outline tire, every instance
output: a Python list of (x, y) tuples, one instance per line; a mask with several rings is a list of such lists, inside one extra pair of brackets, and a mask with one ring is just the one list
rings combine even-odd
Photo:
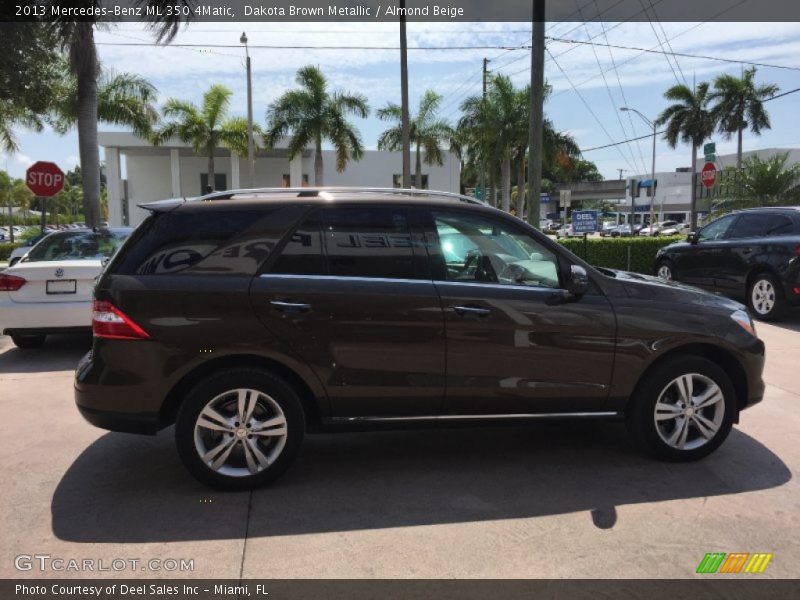
[(757, 274), (750, 283), (747, 292), (747, 305), (755, 318), (765, 321), (775, 321), (784, 317), (787, 311), (787, 303), (779, 280), (767, 272)]
[(663, 259), (658, 262), (656, 266), (656, 274), (658, 277), (667, 281), (670, 281), (674, 279), (674, 275), (672, 265), (669, 260)]
[[(721, 367), (705, 358), (693, 356), (672, 359), (656, 367), (640, 384), (630, 401), (626, 416), (626, 420), (629, 431), (639, 447), (647, 453), (663, 460), (675, 462), (695, 461), (709, 455), (721, 445), (730, 433), (736, 412), (736, 393), (729, 377)], [(696, 402), (708, 402), (699, 410), (695, 406), (687, 413), (681, 406), (681, 383), (690, 377), (693, 384), (692, 395)], [(686, 434), (681, 434), (687, 421)], [(710, 435), (702, 435), (703, 428)], [(703, 394), (711, 395), (703, 400)]]
[[(177, 450), (186, 468), (199, 481), (214, 488), (227, 491), (250, 490), (264, 485), (276, 479), (289, 468), (300, 449), (305, 431), (305, 420), (301, 401), (294, 389), (282, 379), (267, 371), (254, 368), (235, 368), (219, 372), (198, 383), (186, 396), (177, 416), (175, 430)], [(236, 426), (242, 413), (240, 402), (246, 415), (251, 400), (255, 400), (248, 423), (255, 423), (255, 427)], [(205, 415), (212, 415), (211, 419), (204, 417), (202, 422), (212, 427), (201, 427), (200, 417), (205, 409)], [(257, 426), (269, 423), (259, 436)], [(245, 391), (241, 403), (239, 390)], [(204, 461), (203, 454), (210, 457)]]
[(22, 335), (14, 334), (10, 336), (14, 344), (21, 349), (34, 349), (41, 348), (45, 341), (47, 335)]

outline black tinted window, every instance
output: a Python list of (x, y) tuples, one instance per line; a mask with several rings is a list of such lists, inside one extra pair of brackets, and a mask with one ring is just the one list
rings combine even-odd
[(794, 233), (794, 226), (792, 220), (786, 216), (775, 214), (769, 214), (765, 224), (764, 235), (771, 236), (790, 235)]
[(257, 207), (205, 206), (154, 215), (148, 218), (135, 233), (131, 244), (126, 245), (113, 267), (114, 272), (133, 275), (200, 274), (254, 274), (289, 228), (294, 225), (301, 212), (301, 207)]
[(316, 275), (325, 275), (324, 257), (322, 252), (321, 225), (318, 210), (304, 220), (287, 241), (280, 255), (269, 272), (280, 274)]
[(405, 210), (392, 207), (365, 207), (332, 208), (323, 210), (323, 223), (324, 239), (330, 275), (343, 276), (414, 279), (413, 252), (410, 231)]
[(756, 213), (750, 214), (744, 213), (740, 217), (733, 228), (729, 236), (732, 238), (747, 238), (791, 234), (793, 231), (793, 225), (791, 220), (784, 215), (764, 213)]

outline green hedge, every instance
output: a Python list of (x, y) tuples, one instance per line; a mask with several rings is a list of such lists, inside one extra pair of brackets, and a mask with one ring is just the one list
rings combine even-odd
[(655, 257), (658, 250), (667, 245), (686, 238), (683, 236), (673, 236), (671, 237), (649, 237), (587, 238), (585, 242), (580, 238), (569, 238), (558, 241), (565, 247), (594, 266), (625, 270), (647, 274), (654, 274)]
[(0, 243), (0, 261), (8, 261), (9, 257), (13, 250), (21, 245), (21, 244)]

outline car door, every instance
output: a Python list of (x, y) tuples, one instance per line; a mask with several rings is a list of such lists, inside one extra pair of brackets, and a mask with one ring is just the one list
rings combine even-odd
[(447, 339), (447, 384), (443, 415), (493, 415), (603, 411), (608, 395), (615, 350), (615, 317), (608, 301), (597, 289), (574, 301), (564, 301), (560, 274), (567, 266), (545, 238), (537, 236), (512, 219), (486, 212), (454, 209), (432, 209), (429, 220), (428, 243), (435, 283), (444, 309)]
[(743, 295), (747, 277), (751, 265), (761, 260), (760, 254), (763, 250), (762, 238), (765, 235), (770, 215), (766, 213), (753, 213), (743, 212), (729, 230), (725, 240), (721, 242), (721, 252), (715, 268), (715, 286), (719, 291), (734, 295)]
[(333, 417), (378, 417), (435, 414), (440, 408), (444, 392), (445, 352), (444, 322), (440, 301), (430, 276), (421, 231), (412, 224), (416, 212), (403, 206), (369, 205), (363, 203), (314, 209), (288, 238), (278, 257), (251, 285), (252, 302), (266, 327), (292, 347), (295, 353), (310, 365), (326, 389)]
[(726, 239), (728, 232), (737, 219), (739, 215), (731, 214), (713, 221), (698, 231), (695, 235), (696, 241), (676, 256), (673, 272), (679, 281), (705, 288), (711, 290), (715, 289), (715, 278), (723, 252), (726, 247)]

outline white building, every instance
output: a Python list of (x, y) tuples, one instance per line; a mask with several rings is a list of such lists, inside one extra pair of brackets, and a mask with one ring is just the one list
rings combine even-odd
[[(127, 132), (101, 132), (98, 137), (100, 145), (105, 148), (106, 169), (110, 225), (138, 225), (147, 214), (137, 204), (174, 197), (194, 197), (202, 194), (207, 183), (207, 158), (195, 153), (191, 147), (176, 141), (156, 147), (147, 141)], [(343, 173), (336, 172), (335, 152), (322, 150), (325, 184), (335, 186), (393, 187), (402, 172), (401, 152), (365, 151), (361, 161), (350, 161)], [(315, 151), (310, 148), (290, 161), (285, 146), (259, 152), (255, 161), (255, 179), (252, 187), (298, 187), (313, 184)], [(215, 153), (216, 190), (249, 187), (247, 160), (219, 147)], [(443, 152), (443, 166), (430, 166), (423, 164), (423, 187), (458, 193), (460, 184), (460, 162), (453, 153)]]
[[(656, 172), (654, 207), (657, 221), (674, 220), (681, 222), (689, 222), (691, 211), (691, 172), (686, 168), (671, 172)], [(635, 198), (634, 223), (640, 224), (649, 222), (652, 189), (651, 173), (627, 178), (625, 198), (618, 203), (621, 222), (631, 223), (631, 196)], [(755, 155), (762, 159), (766, 159), (774, 155), (788, 153), (787, 167), (800, 163), (800, 148), (768, 148), (759, 150), (743, 152), (743, 160)], [(710, 202), (708, 193), (702, 186), (698, 176), (698, 194), (697, 209), (702, 218), (709, 210)], [(727, 167), (735, 167), (737, 158), (734, 153), (716, 156), (715, 165), (718, 172)], [(699, 174), (705, 164), (705, 158), (700, 156), (695, 166)], [(632, 194), (631, 187), (635, 180), (636, 186)]]

